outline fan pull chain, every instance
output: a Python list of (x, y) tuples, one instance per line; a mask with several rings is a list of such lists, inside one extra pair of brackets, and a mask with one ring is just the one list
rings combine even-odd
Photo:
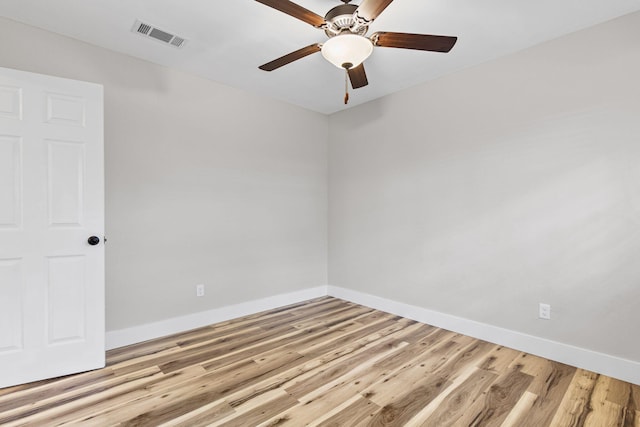
[(344, 104), (347, 105), (349, 100), (348, 85), (348, 70), (349, 69), (345, 68), (345, 91)]

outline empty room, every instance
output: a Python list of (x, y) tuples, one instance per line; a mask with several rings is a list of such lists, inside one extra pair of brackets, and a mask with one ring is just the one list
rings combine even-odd
[(548, 426), (640, 426), (640, 0), (578, 1), (237, 0), (228, 2), (197, 0), (1, 0), (0, 5), (0, 426)]

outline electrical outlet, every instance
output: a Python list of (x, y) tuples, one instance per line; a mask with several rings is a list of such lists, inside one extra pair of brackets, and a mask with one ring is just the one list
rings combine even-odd
[(551, 319), (551, 306), (548, 304), (540, 303), (539, 306), (539, 318), (542, 319), (547, 319), (547, 320)]
[(203, 284), (200, 284), (196, 285), (196, 296), (199, 297), (203, 297), (205, 294), (205, 285)]

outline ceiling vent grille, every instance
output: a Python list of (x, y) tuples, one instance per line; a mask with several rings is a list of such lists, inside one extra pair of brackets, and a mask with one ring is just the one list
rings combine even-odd
[(134, 25), (132, 29), (133, 32), (175, 47), (178, 48), (182, 48), (187, 40), (184, 38), (171, 33), (160, 29), (152, 25), (145, 23), (141, 21), (137, 20)]

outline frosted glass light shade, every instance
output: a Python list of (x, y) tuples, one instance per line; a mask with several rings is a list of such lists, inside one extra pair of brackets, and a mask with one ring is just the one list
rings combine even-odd
[(343, 34), (332, 37), (323, 44), (321, 52), (324, 58), (339, 68), (349, 68), (358, 66), (366, 59), (370, 56), (373, 50), (373, 44), (368, 38), (355, 34)]

